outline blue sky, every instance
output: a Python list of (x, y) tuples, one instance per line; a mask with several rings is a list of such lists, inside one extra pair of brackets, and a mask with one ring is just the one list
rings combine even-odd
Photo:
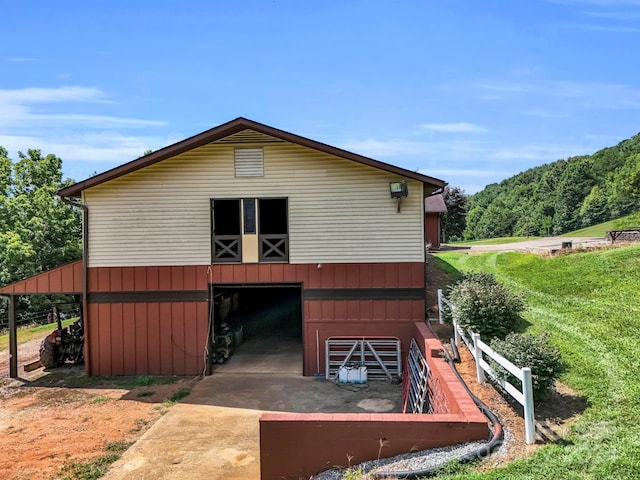
[(472, 193), (530, 167), (576, 155), (589, 154), (640, 132), (640, 0), (513, 0), (315, 1), (309, 0), (179, 1), (0, 1), (0, 69), (0, 143), (17, 159), (17, 151), (35, 148), (62, 157), (66, 176), (80, 180), (140, 156), (146, 149), (157, 149), (240, 116), (445, 180)]

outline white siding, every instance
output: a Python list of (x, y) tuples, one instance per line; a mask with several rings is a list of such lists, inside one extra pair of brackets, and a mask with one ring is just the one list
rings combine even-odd
[(420, 182), (409, 180), (409, 196), (403, 200), (401, 213), (396, 213), (396, 201), (390, 198), (388, 183), (399, 177), (380, 170), (289, 143), (264, 144), (264, 177), (234, 177), (234, 145), (210, 144), (84, 191), (84, 198), (89, 208), (89, 266), (200, 265), (211, 263), (210, 198), (273, 197), (289, 197), (290, 263), (410, 262), (424, 260), (422, 186)]

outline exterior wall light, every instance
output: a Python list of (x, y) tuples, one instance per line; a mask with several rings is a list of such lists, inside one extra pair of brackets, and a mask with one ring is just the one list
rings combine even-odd
[(390, 181), (389, 186), (391, 198), (396, 198), (398, 203), (397, 204), (397, 212), (400, 213), (401, 209), (402, 198), (408, 196), (408, 189), (407, 182), (404, 180), (397, 181), (391, 182)]

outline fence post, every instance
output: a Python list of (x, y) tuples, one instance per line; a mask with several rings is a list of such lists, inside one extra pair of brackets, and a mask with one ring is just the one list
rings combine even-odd
[(459, 327), (454, 317), (452, 321), (453, 326), (454, 330), (454, 341), (456, 346), (459, 346), (461, 340), (460, 336)]
[(486, 379), (484, 371), (481, 366), (480, 363), (483, 357), (482, 351), (479, 345), (480, 338), (480, 334), (471, 332), (471, 336), (473, 341), (475, 361), (476, 365), (477, 381), (480, 383), (484, 383)]
[(442, 289), (438, 289), (437, 292), (437, 302), (438, 310), (439, 324), (444, 324), (442, 309)]
[(527, 444), (531, 444), (535, 443), (534, 407), (533, 397), (532, 376), (531, 369), (527, 367), (522, 368), (523, 381), (522, 381), (524, 401), (525, 438)]

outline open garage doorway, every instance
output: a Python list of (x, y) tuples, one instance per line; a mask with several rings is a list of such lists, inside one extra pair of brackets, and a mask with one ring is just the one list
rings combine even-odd
[(211, 286), (212, 310), (212, 318), (210, 332), (212, 343), (210, 357), (213, 371), (228, 373), (288, 373), (303, 374), (303, 315), (302, 288), (301, 284), (226, 284)]

